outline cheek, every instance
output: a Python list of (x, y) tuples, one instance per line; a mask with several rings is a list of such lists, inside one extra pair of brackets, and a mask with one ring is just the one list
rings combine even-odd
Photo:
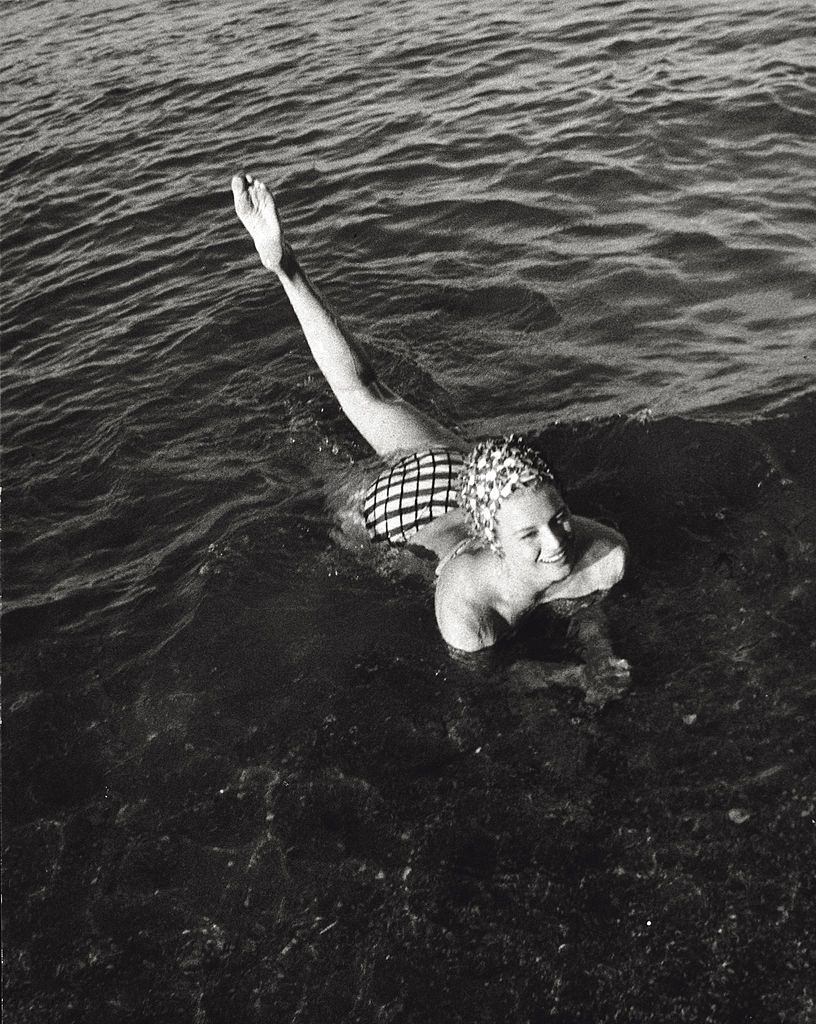
[(512, 540), (505, 548), (505, 553), (509, 559), (526, 562), (536, 560), (540, 552), (540, 545), (536, 539), (530, 540)]

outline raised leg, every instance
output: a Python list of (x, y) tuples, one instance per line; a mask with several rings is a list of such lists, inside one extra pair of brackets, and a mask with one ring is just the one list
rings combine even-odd
[(461, 439), (379, 382), (373, 368), (360, 347), (342, 326), (305, 274), (284, 237), (273, 198), (262, 181), (245, 174), (232, 178), (232, 187), (237, 215), (253, 239), (264, 266), (277, 275), (300, 323), (313, 356), (345, 413), (360, 433), (379, 454), (386, 455), (399, 450), (416, 450), (435, 445), (462, 445)]

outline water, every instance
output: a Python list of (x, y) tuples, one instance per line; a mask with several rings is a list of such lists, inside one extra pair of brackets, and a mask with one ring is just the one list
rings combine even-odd
[[(4, 12), (3, 203), (4, 653), (7, 1009), (19, 1020), (98, 1020), (334, 1020), (813, 1020), (805, 921), (812, 911), (814, 522), (815, 126), (812, 4), (531, 4), (316, 3), (277, 6), (111, 3), (104, 7), (18, 2)], [(546, 443), (576, 510), (619, 524), (634, 550), (629, 582), (606, 602), (615, 647), (633, 664), (633, 691), (599, 714), (561, 686), (519, 696), (506, 681), (514, 660), (537, 657), (545, 681), (577, 657), (568, 619), (549, 616), (494, 664), (472, 668), (451, 660), (436, 637), (425, 564), (336, 544), (332, 511), (373, 467), (315, 370), (278, 286), (263, 273), (230, 207), (229, 175), (243, 166), (271, 183), (299, 257), (398, 391), (472, 435), (522, 428)]]

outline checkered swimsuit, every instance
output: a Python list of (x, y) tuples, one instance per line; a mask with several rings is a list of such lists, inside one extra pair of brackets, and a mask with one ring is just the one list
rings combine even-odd
[(372, 540), (386, 540), (393, 544), (406, 543), (412, 535), (436, 518), (457, 507), (458, 478), (463, 465), (463, 459), (460, 453), (439, 448), (416, 453), (399, 460), (390, 470), (381, 474), (368, 490), (364, 498), (363, 511), (368, 532)]

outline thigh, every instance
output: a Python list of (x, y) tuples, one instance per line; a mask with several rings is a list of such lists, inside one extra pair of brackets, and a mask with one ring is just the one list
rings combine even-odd
[(386, 456), (398, 451), (417, 451), (427, 447), (444, 446), (462, 447), (467, 441), (382, 385), (377, 384), (373, 387), (362, 386), (337, 395), (344, 412), (362, 435), (380, 455)]

